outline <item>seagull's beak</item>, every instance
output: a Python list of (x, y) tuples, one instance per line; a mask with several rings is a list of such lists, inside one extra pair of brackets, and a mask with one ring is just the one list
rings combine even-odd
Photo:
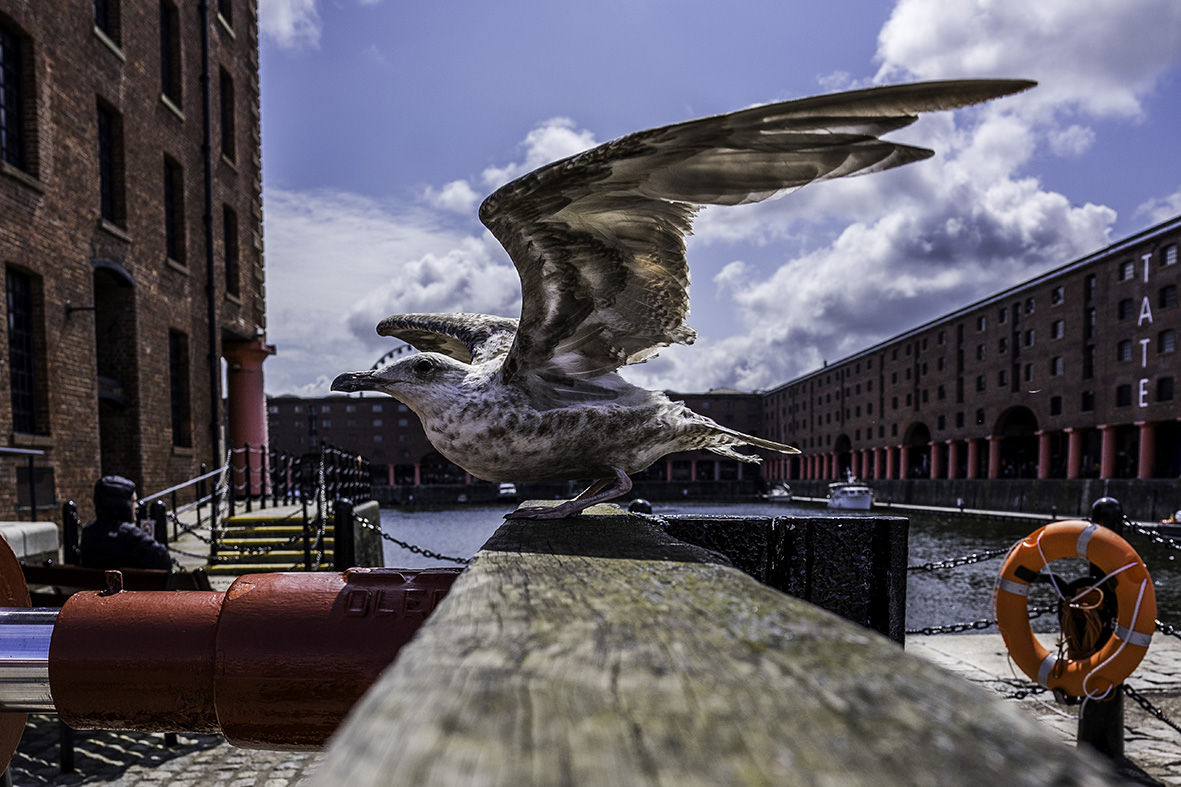
[(349, 372), (339, 375), (331, 384), (331, 391), (353, 392), (368, 390), (376, 390), (378, 382), (373, 371), (364, 371), (360, 372)]

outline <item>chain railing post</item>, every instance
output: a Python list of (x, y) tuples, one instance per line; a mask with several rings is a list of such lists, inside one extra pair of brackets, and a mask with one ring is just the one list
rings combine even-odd
[(216, 564), (218, 556), (219, 528), (218, 519), (219, 499), (220, 497), (218, 481), (215, 479), (212, 485), (210, 523), (210, 564)]
[(80, 552), (79, 539), (81, 528), (76, 504), (73, 500), (65, 502), (62, 508), (63, 530), (63, 560), (67, 565), (80, 565)]
[(243, 489), (245, 500), (245, 509), (247, 513), (252, 512), (253, 490), (253, 481), (252, 450), (249, 442), (243, 443)]
[[(1110, 696), (1102, 700), (1089, 700), (1082, 703), (1078, 719), (1077, 740), (1079, 744), (1088, 744), (1101, 754), (1114, 761), (1124, 758), (1124, 697), (1123, 684), (1111, 686)], [(1105, 497), (1095, 501), (1092, 506), (1091, 521), (1114, 531), (1122, 537), (1124, 518), (1122, 506), (1115, 498)], [(1092, 577), (1097, 580), (1104, 576), (1103, 570), (1092, 564), (1090, 568)], [(1104, 624), (1108, 626), (1112, 622), (1105, 618)]]
[(197, 527), (199, 528), (202, 524), (202, 516), (201, 512), (206, 494), (206, 479), (203, 477), (208, 473), (207, 463), (200, 463), (200, 474), (201, 480), (198, 482), (196, 494), (197, 496), (195, 510), (196, 508)]
[(306, 495), (301, 495), (301, 503), (303, 518), (303, 540), (304, 562), (305, 570), (310, 571), (317, 570), (312, 566), (311, 543), (311, 524), (308, 518), (308, 507)]
[(154, 524), (154, 537), (156, 541), (165, 545), (169, 543), (168, 534), (167, 511), (167, 507), (163, 500), (156, 500), (151, 503), (150, 509), (150, 516)]
[(354, 566), (356, 562), (355, 552), (354, 511), (352, 501), (346, 498), (337, 498), (334, 503), (334, 570), (343, 571)]

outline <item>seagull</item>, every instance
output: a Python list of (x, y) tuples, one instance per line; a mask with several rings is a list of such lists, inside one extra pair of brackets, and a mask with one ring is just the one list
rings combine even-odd
[(420, 350), (380, 369), (340, 374), (331, 385), (333, 391), (380, 391), (395, 397), (419, 415), (430, 443), (445, 457), (474, 476), (489, 481), (537, 482), (594, 479), (576, 498), (549, 507), (520, 507), (507, 518), (540, 519), (563, 518), (626, 494), (633, 486), (629, 477), (669, 453), (703, 449), (740, 462), (761, 462), (760, 457), (735, 450), (743, 446), (789, 454), (798, 453), (793, 447), (725, 427), (658, 392), (631, 385), (616, 373), (620, 367), (645, 361), (666, 345), (693, 343), (696, 333), (687, 325), (689, 274), (684, 241), (701, 206), (757, 203), (817, 181), (881, 171), (930, 157), (930, 150), (880, 139), (881, 135), (910, 125), (921, 112), (959, 108), (1024, 90), (1036, 83), (1020, 80), (962, 80), (879, 87), (775, 103), (638, 132), (544, 166), (497, 189), (480, 205), (479, 218), (509, 253), (522, 283), (520, 319), (469, 313), (392, 315), (378, 323), (377, 334), (398, 338)]

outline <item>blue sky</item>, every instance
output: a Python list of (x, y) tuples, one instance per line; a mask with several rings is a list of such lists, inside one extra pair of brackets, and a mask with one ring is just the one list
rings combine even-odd
[(704, 211), (688, 247), (693, 279), (690, 324), (700, 332), (697, 345), (672, 348), (627, 373), (636, 383), (691, 392), (725, 385), (751, 390), (775, 385), (1181, 213), (1181, 3), (1169, 0), (933, 0), (795, 2), (654, 0), (449, 2), (409, 3), (392, 0), (260, 0), (264, 202), (269, 340), (279, 351), (265, 366), (267, 392), (322, 395), (337, 372), (369, 367), (393, 342), (374, 333), (375, 322), (388, 314), (413, 311), (475, 311), (518, 316), (520, 287), (508, 258), (475, 217), (479, 201), (501, 183), (549, 161), (636, 130), (763, 103), (876, 84), (969, 77), (1019, 77), (1039, 80), (1038, 89), (979, 108), (931, 116), (892, 137), (934, 148), (936, 158), (883, 174), (814, 185), (770, 203)]

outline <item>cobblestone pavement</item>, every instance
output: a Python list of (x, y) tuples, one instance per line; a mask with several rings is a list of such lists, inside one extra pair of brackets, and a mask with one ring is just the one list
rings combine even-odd
[(163, 734), (113, 731), (78, 732), (75, 736), (75, 773), (62, 773), (60, 767), (59, 728), (56, 716), (32, 715), (10, 767), (13, 787), (39, 787), (43, 785), (102, 785), (138, 787), (295, 787), (302, 784), (320, 758), (318, 752), (265, 751), (232, 747), (217, 735), (179, 735), (176, 747), (166, 747)]
[[(1008, 696), (1033, 685), (1009, 660), (1000, 634), (960, 634), (940, 636), (909, 637), (906, 644), (907, 651), (928, 659), (974, 682)], [(1125, 697), (1125, 757), (1155, 781), (1143, 782), (1181, 786), (1181, 734), (1145, 711), (1129, 697)], [(1181, 640), (1157, 633), (1141, 665), (1125, 682), (1146, 698), (1176, 724), (1181, 724)], [(1077, 736), (1078, 707), (1059, 704), (1049, 692), (1040, 692), (1014, 701), (1023, 710), (1055, 730), (1063, 740), (1073, 744)]]

